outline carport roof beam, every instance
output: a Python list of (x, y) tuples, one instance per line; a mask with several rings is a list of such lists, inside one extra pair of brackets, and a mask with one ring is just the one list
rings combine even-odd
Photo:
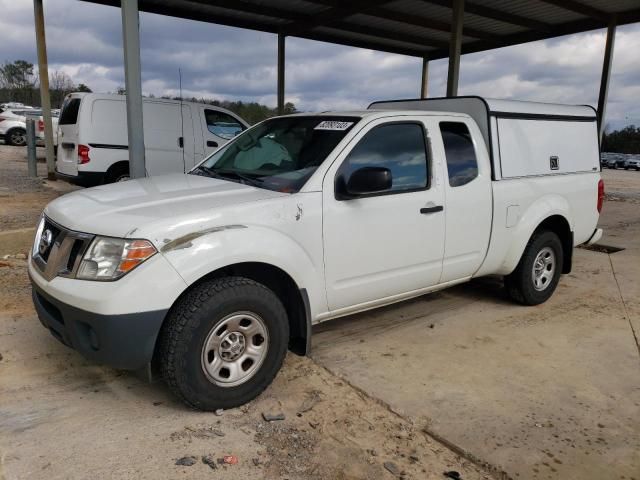
[[(374, 0), (370, 1), (358, 0), (347, 2), (340, 0), (235, 0), (138, 0), (141, 11), (327, 42), (436, 60), (449, 57), (448, 33), (451, 29), (451, 19), (454, 0)], [(476, 52), (607, 27), (611, 18), (617, 17), (617, 25), (640, 22), (640, 7), (629, 8), (629, 0), (609, 0), (594, 7), (592, 0), (532, 0), (517, 3), (507, 0), (476, 0), (465, 6), (460, 54)], [(106, 5), (120, 6), (120, 0), (83, 0)]]

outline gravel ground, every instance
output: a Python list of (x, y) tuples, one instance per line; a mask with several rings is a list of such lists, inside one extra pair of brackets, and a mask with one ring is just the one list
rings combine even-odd
[[(463, 458), (423, 432), (423, 425), (407, 419), (340, 379), (307, 357), (288, 356), (274, 383), (257, 399), (241, 408), (226, 411), (221, 415), (191, 411), (172, 397), (162, 383), (147, 384), (133, 374), (91, 364), (53, 338), (39, 323), (31, 303), (26, 258), (39, 215), (46, 203), (70, 189), (64, 182), (45, 183), (46, 165), (39, 164), (39, 179), (27, 178), (24, 148), (0, 146), (0, 479), (101, 478), (135, 479), (188, 478), (324, 480), (329, 479), (444, 479), (443, 472), (456, 471), (466, 480), (491, 479), (492, 472)], [(267, 422), (263, 415), (285, 414), (283, 420)]]

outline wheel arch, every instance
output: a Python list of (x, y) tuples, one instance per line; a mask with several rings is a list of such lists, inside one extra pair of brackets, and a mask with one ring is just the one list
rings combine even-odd
[(129, 160), (120, 160), (110, 165), (105, 173), (105, 179), (106, 183), (113, 183), (113, 177), (114, 173), (121, 169), (127, 168), (125, 170), (129, 171)]
[(287, 313), (289, 324), (289, 350), (298, 355), (306, 355), (310, 353), (311, 341), (311, 316), (308, 295), (305, 288), (300, 288), (292, 277), (281, 268), (268, 263), (254, 261), (231, 264), (214, 270), (206, 274), (194, 282), (185, 289), (172, 304), (171, 311), (186, 294), (199, 285), (209, 280), (231, 276), (238, 276), (248, 278), (264, 285), (275, 293), (282, 303)]
[(511, 273), (517, 266), (527, 246), (534, 234), (543, 230), (548, 230), (557, 234), (562, 244), (563, 250), (563, 258), (562, 273), (570, 273), (572, 266), (573, 240), (573, 227), (571, 221), (571, 207), (564, 197), (557, 195), (549, 195), (539, 199), (531, 205), (520, 219), (517, 225), (511, 233), (511, 242), (498, 273), (506, 275)]

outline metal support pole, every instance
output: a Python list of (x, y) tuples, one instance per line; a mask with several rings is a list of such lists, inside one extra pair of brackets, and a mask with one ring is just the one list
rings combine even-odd
[(599, 134), (600, 141), (602, 141), (605, 125), (606, 106), (608, 94), (612, 64), (616, 30), (616, 19), (614, 16), (610, 21), (607, 30), (606, 42), (605, 47), (603, 65), (599, 93), (597, 111)]
[(464, 0), (452, 0), (452, 19), (450, 41), (448, 72), (446, 97), (453, 97), (457, 96), (458, 90), (459, 73), (461, 49), (461, 44), (463, 28), (464, 10)]
[(27, 152), (28, 174), (29, 177), (37, 177), (37, 166), (36, 147), (36, 143), (35, 122), (34, 118), (27, 117), (26, 122), (26, 132)]
[(55, 154), (54, 150), (49, 87), (48, 64), (46, 48), (44, 16), (43, 5), (42, 0), (34, 0), (34, 13), (36, 36), (36, 42), (38, 61), (39, 78), (41, 99), (41, 106), (43, 114), (47, 169), (47, 176), (49, 180), (55, 180)]
[(428, 88), (428, 71), (429, 61), (427, 57), (424, 57), (422, 63), (421, 89), (421, 98), (423, 99), (427, 98)]
[[(139, 33), (139, 21), (138, 0), (121, 0), (125, 79), (128, 138), (130, 178), (141, 178), (146, 176), (145, 161), (145, 153), (143, 123), (143, 104), (141, 82), (140, 44)], [(180, 141), (176, 137), (176, 142)]]
[(285, 34), (278, 34), (277, 68), (277, 110), (279, 115), (284, 114), (285, 92)]

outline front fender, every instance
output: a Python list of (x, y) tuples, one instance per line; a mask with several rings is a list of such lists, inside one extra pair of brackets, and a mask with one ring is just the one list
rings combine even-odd
[(235, 264), (251, 262), (265, 263), (279, 268), (291, 276), (299, 289), (304, 288), (308, 293), (312, 318), (318, 314), (327, 310), (326, 296), (324, 295), (322, 254), (315, 256), (319, 261), (314, 261), (312, 252), (308, 252), (292, 237), (281, 231), (269, 227), (257, 225), (240, 225), (233, 228), (213, 229), (209, 232), (195, 238), (190, 238), (184, 243), (176, 242), (175, 246), (161, 249), (163, 254), (189, 286), (212, 272)]
[(557, 215), (564, 217), (569, 224), (571, 230), (574, 231), (574, 226), (569, 219), (573, 218), (568, 201), (560, 195), (550, 194), (542, 197), (533, 202), (521, 215), (516, 225), (510, 229), (511, 241), (510, 245), (504, 257), (498, 273), (505, 275), (510, 274), (517, 266), (526, 246), (537, 227), (546, 219), (552, 216)]

